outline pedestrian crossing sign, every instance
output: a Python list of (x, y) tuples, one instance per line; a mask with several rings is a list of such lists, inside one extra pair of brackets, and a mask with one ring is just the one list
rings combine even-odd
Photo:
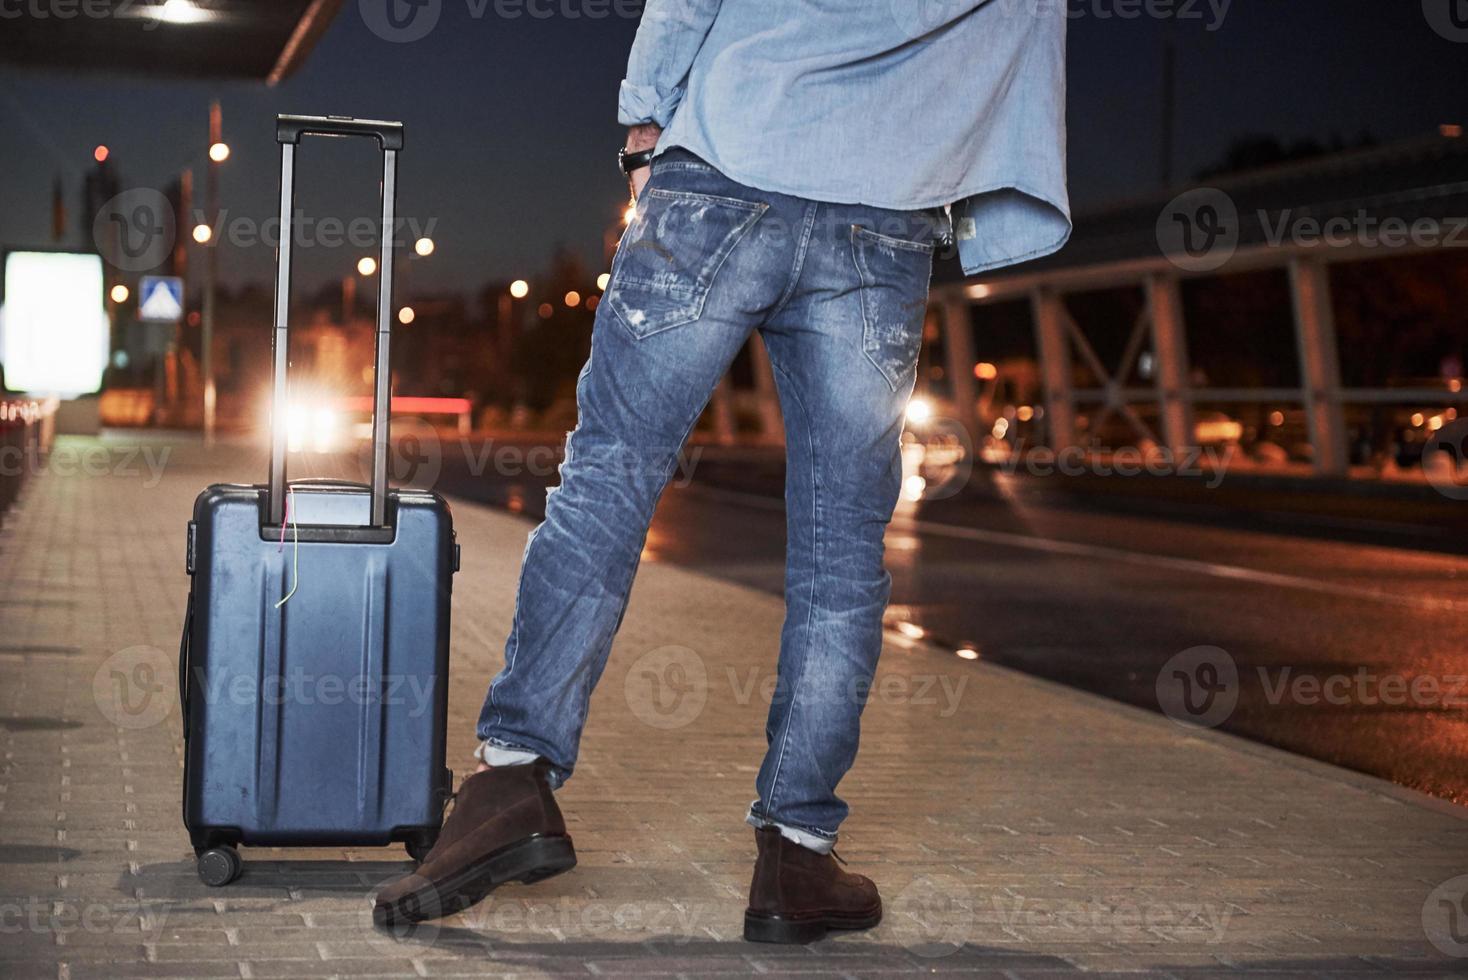
[(158, 276), (144, 276), (141, 280), (139, 291), (139, 318), (145, 321), (174, 323), (181, 319), (183, 312), (183, 281), (180, 277)]

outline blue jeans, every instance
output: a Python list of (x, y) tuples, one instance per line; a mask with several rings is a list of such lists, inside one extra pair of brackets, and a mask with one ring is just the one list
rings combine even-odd
[(742, 186), (684, 150), (660, 155), (613, 263), (610, 283), (595, 318), (591, 354), (577, 381), (578, 423), (567, 442), (560, 483), (548, 496), (544, 520), (527, 542), (505, 666), (492, 682), (476, 731), (487, 747), (533, 753), (549, 761), (556, 786), (573, 770), (589, 702), (620, 624), (653, 511), (687, 437), (719, 380), (755, 329), (769, 352), (787, 431), (785, 619), (776, 682), (766, 728), (768, 750), (758, 775), (749, 822), (776, 825), (806, 845), (828, 851), (848, 810), (835, 789), (856, 758), (860, 716), (882, 644), (882, 618), (891, 583), (883, 564), (883, 535), (901, 490), (899, 440), (921, 340), (932, 259), (934, 224), (931, 214), (816, 202)]

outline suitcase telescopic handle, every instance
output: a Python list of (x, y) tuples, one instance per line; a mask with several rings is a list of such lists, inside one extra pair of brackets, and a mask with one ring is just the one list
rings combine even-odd
[(367, 136), (376, 138), (382, 149), (395, 151), (403, 149), (403, 127), (401, 122), (361, 119), (346, 116), (313, 116), (282, 114), (277, 116), (277, 140), (281, 143), (298, 143), (302, 135), (345, 136)]
[(378, 293), (372, 424), (371, 526), (385, 527), (388, 489), (387, 464), (390, 430), (390, 335), (391, 331), (396, 178), (396, 157), (403, 144), (402, 123), (337, 116), (277, 116), (277, 138), (281, 146), (280, 227), (272, 341), (273, 383), (271, 453), (268, 498), (268, 524), (278, 526), (284, 522), (287, 487), (286, 466), (288, 439), (286, 424), (287, 409), (288, 329), (293, 231), (295, 152), (301, 135), (354, 136), (376, 137), (384, 152), (381, 202), (382, 230), (378, 268)]

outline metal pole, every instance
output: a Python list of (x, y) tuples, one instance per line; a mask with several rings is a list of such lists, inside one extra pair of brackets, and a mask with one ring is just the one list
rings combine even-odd
[(1171, 188), (1173, 178), (1173, 154), (1176, 108), (1176, 55), (1175, 18), (1167, 18), (1163, 22), (1162, 81), (1162, 96), (1160, 138), (1160, 176), (1162, 189)]
[(1295, 257), (1290, 261), (1289, 270), (1304, 402), (1314, 458), (1314, 469), (1318, 475), (1345, 476), (1348, 468), (1337, 345), (1328, 268), (1316, 259)]
[(1049, 289), (1035, 289), (1031, 298), (1046, 404), (1050, 448), (1056, 451), (1076, 445), (1075, 417), (1069, 346), (1067, 342), (1061, 296)]
[[(212, 232), (206, 247), (205, 276), (201, 336), (201, 357), (200, 361), (203, 389), (203, 435), (206, 448), (214, 445), (216, 394), (212, 350), (216, 302), (216, 287), (218, 272), (218, 241), (216, 237), (218, 220), (218, 171), (220, 164), (211, 156), (206, 175), (206, 219)], [(220, 103), (216, 100), (211, 103), (209, 125), (209, 148), (222, 141), (222, 116)]]
[(976, 409), (977, 393), (974, 371), (976, 360), (974, 349), (971, 305), (966, 298), (960, 296), (943, 301), (941, 318), (946, 366), (958, 420), (969, 433), (970, 438), (976, 440), (978, 421)]
[(1156, 389), (1162, 428), (1162, 437), (1176, 459), (1186, 452), (1194, 440), (1191, 403), (1188, 378), (1188, 359), (1180, 289), (1177, 278), (1154, 274), (1147, 279), (1146, 290), (1156, 361)]

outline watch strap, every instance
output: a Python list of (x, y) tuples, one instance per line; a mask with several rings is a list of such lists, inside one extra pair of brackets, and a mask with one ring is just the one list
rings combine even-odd
[(630, 151), (623, 147), (618, 154), (619, 166), (624, 175), (629, 175), (635, 171), (650, 165), (656, 151), (656, 147), (638, 151)]

